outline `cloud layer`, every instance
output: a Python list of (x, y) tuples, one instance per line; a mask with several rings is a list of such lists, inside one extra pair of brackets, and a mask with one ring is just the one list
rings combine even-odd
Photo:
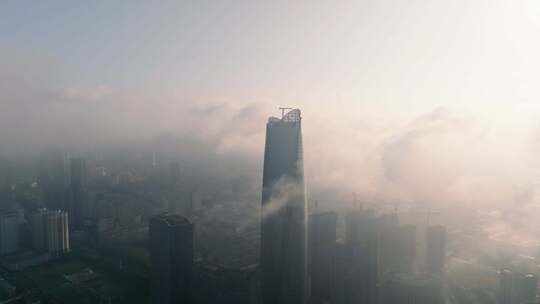
[[(465, 111), (450, 107), (433, 106), (419, 115), (406, 115), (402, 118), (378, 120), (369, 115), (347, 111), (344, 107), (319, 110), (319, 103), (302, 104), (306, 179), (310, 200), (320, 200), (321, 205), (330, 208), (346, 206), (354, 192), (365, 202), (383, 209), (394, 203), (400, 204), (403, 208), (436, 209), (452, 214), (457, 210), (481, 215), (490, 219), (481, 225), (496, 238), (507, 238), (521, 243), (535, 241), (534, 235), (540, 232), (535, 215), (539, 205), (537, 176), (538, 129), (534, 119), (519, 117), (523, 112), (501, 109), (488, 111), (488, 116), (483, 108)], [(177, 156), (184, 165), (210, 166), (209, 172), (228, 178), (235, 175), (248, 176), (255, 182), (261, 175), (265, 125), (268, 116), (276, 113), (277, 104), (256, 99), (224, 97), (188, 97), (176, 92), (147, 91), (119, 89), (105, 85), (85, 87), (55, 85), (46, 75), (54, 75), (53, 69), (39, 60), (0, 61), (0, 157), (7, 159), (23, 154), (38, 155), (40, 151), (54, 147), (74, 151), (106, 151), (125, 146), (162, 150)]]

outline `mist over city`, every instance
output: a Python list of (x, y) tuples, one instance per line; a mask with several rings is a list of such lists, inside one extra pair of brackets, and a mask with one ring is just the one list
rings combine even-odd
[(272, 1), (165, 1), (157, 3), (142, 1), (7, 1), (0, 3), (0, 303), (128, 303), (371, 304), (539, 304), (538, 282), (540, 259), (540, 93), (536, 80), (540, 68), (540, 5), (534, 1)]

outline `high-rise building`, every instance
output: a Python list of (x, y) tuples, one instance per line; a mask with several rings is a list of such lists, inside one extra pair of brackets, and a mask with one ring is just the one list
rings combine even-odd
[(51, 161), (51, 176), (53, 180), (57, 183), (62, 185), (66, 188), (69, 184), (69, 158), (67, 153), (59, 151), (53, 153)]
[(377, 302), (378, 294), (377, 284), (378, 282), (378, 235), (376, 218), (373, 210), (366, 210), (360, 209), (347, 212), (346, 217), (346, 239), (347, 245), (350, 249), (351, 259), (351, 276), (352, 280), (351, 287), (351, 295), (352, 303), (362, 303), (371, 304)]
[(177, 187), (178, 186), (181, 179), (181, 167), (179, 162), (175, 161), (169, 164), (169, 185), (173, 187)]
[(414, 271), (416, 259), (416, 226), (412, 225), (403, 225), (398, 227), (396, 223), (389, 226), (381, 227), (380, 234), (380, 239), (381, 243), (380, 250), (381, 251), (379, 263), (381, 269), (378, 273), (382, 276), (383, 274), (395, 272), (401, 272), (410, 273)]
[(518, 294), (517, 296), (520, 303), (538, 303), (537, 298), (538, 278), (535, 274), (529, 273), (521, 277), (519, 281), (517, 290)]
[(416, 257), (416, 226), (412, 225), (404, 225), (399, 227), (398, 234), (398, 241), (399, 247), (397, 253), (399, 254), (397, 272), (406, 272), (411, 273), (414, 269)]
[(310, 227), (309, 236), (310, 267), (311, 281), (311, 288), (310, 303), (316, 304), (325, 303), (330, 303), (332, 299), (332, 294), (335, 282), (334, 275), (334, 262), (336, 246), (336, 237), (337, 213), (333, 212), (324, 212), (324, 213), (311, 214), (309, 222)]
[(499, 283), (498, 296), (500, 304), (515, 304), (515, 296), (514, 276), (513, 272), (509, 269), (502, 269), (499, 274)]
[(431, 273), (442, 273), (444, 269), (445, 264), (446, 252), (446, 227), (438, 225), (436, 226), (430, 226), (427, 228), (426, 243), (426, 257), (428, 269)]
[(193, 240), (194, 226), (187, 218), (177, 215), (166, 213), (150, 217), (150, 227), (149, 225), (150, 239), (151, 273), (152, 287), (152, 304), (169, 304), (184, 303), (189, 304), (191, 301), (191, 291), (193, 260)]
[(59, 151), (52, 151), (54, 152), (48, 153), (39, 160), (38, 165), (37, 180), (40, 187), (43, 192), (44, 204), (47, 208), (56, 209), (65, 208), (69, 197), (69, 172), (68, 170), (69, 166), (67, 154)]
[(69, 211), (71, 221), (70, 226), (74, 229), (78, 229), (82, 228), (83, 224), (83, 212), (86, 200), (87, 173), (87, 169), (85, 160), (81, 158), (72, 158), (70, 164), (70, 185), (71, 197), (69, 207), (68, 209)]
[(336, 244), (333, 275), (334, 281), (332, 296), (332, 301), (329, 303), (336, 304), (347, 304), (352, 303), (351, 297), (352, 281), (351, 261), (350, 246), (341, 242)]
[(19, 248), (19, 214), (18, 210), (8, 209), (2, 209), (0, 212), (0, 255), (4, 255), (9, 254), (16, 252)]
[(33, 248), (37, 250), (43, 250), (49, 253), (53, 256), (60, 256), (69, 252), (69, 230), (68, 213), (60, 210), (54, 211), (44, 209), (40, 209), (30, 216), (30, 222), (32, 234), (32, 240)]
[(306, 302), (308, 290), (307, 269), (307, 205), (305, 199), (301, 121), (301, 113), (299, 109), (295, 109), (283, 115), (281, 119), (272, 117), (268, 120), (266, 131), (266, 138), (264, 159), (262, 201), (261, 236), (261, 256), (262, 300), (263, 304), (302, 304)]
[(385, 273), (395, 271), (398, 258), (399, 250), (397, 244), (397, 233), (399, 226), (399, 221), (396, 213), (392, 213), (390, 214), (384, 214), (379, 217), (377, 221), (378, 222), (379, 246), (379, 261), (378, 266), (379, 278), (381, 279)]

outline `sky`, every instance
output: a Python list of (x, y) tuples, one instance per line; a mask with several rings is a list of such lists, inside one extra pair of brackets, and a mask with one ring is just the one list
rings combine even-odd
[(416, 203), (432, 208), (459, 208), (473, 212), (480, 210), (497, 218), (491, 229), (500, 235), (522, 236), (526, 239), (540, 231), (531, 215), (540, 210), (537, 191), (540, 126), (540, 91), (536, 82), (540, 68), (540, 4), (536, 1), (446, 1), (440, 0), (316, 1), (1, 1), (0, 5), (0, 157), (39, 151), (48, 145), (84, 148), (121, 144), (177, 142), (187, 159), (214, 157), (259, 173), (261, 168), (265, 121), (269, 115), (278, 115), (280, 106), (302, 108), (307, 182), (314, 197), (329, 189), (337, 189), (346, 197), (355, 191), (365, 201)]
[(148, 91), (171, 90), (190, 96), (267, 99), (273, 102), (327, 104), (331, 102), (359, 110), (370, 108), (389, 112), (422, 111), (434, 105), (470, 104), (507, 106), (509, 102), (532, 103), (538, 93), (533, 80), (540, 63), (537, 55), (539, 46), (540, 6), (534, 1), (412, 1), (377, 1), (274, 1), (270, 2), (252, 1), (160, 1), (159, 5), (145, 1), (49, 1), (37, 3), (33, 1), (3, 1), (0, 8), (1, 47), (9, 51), (26, 55), (51, 61), (55, 72), (50, 79), (51, 85), (85, 87), (109, 86), (115, 89)]

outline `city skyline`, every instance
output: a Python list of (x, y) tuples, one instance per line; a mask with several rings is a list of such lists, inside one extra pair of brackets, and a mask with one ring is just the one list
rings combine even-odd
[(532, 0), (502, 1), (432, 1), (368, 0), (331, 2), (322, 0), (274, 1), (125, 1), (8, 0), (0, 2), (0, 300), (24, 304), (164, 303), (209, 304), (537, 304), (540, 270), (540, 93), (536, 81), (540, 65), (540, 4)]
[[(0, 159), (31, 158), (52, 146), (71, 151), (74, 157), (90, 150), (148, 149), (155, 144), (182, 157), (186, 163), (204, 164), (213, 159), (222, 175), (231, 170), (242, 176), (260, 172), (265, 127), (258, 123), (280, 106), (300, 107), (313, 123), (304, 127), (304, 144), (311, 152), (305, 162), (305, 180), (324, 206), (327, 193), (349, 198), (354, 191), (363, 199), (438, 209), (483, 209), (495, 224), (486, 227), (494, 237), (524, 244), (532, 241), (540, 228), (535, 224), (538, 201), (538, 93), (534, 84), (539, 46), (534, 30), (538, 27), (535, 1), (519, 1), (514, 5), (436, 1), (429, 5), (389, 1), (346, 3), (332, 9), (322, 2), (261, 4), (253, 3), (218, 4), (168, 3), (156, 7), (142, 2), (77, 4), (58, 1), (37, 5), (28, 2), (10, 1), (2, 3), (0, 28), (13, 31), (0, 39), (0, 72), (2, 99), (0, 106), (0, 137), (7, 143), (0, 146)], [(516, 216), (508, 211), (519, 205)], [(510, 214), (509, 220), (499, 214)]]

